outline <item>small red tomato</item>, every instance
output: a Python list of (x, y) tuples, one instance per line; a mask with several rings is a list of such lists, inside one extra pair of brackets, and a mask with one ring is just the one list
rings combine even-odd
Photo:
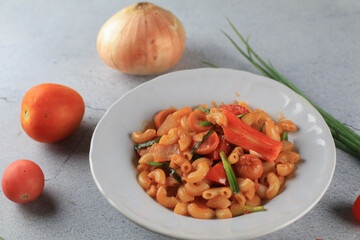
[(45, 83), (34, 86), (25, 93), (21, 105), (21, 114), (20, 118), (22, 127), (29, 137), (37, 141), (47, 143), (59, 141), (67, 137), (75, 131), (81, 123), (85, 109), (85, 104), (80, 94), (73, 89), (64, 85), (49, 83)]
[(227, 176), (222, 162), (219, 162), (210, 169), (206, 176), (206, 179), (216, 182), (221, 184), (226, 185), (228, 184)]
[[(196, 154), (201, 154), (201, 155), (210, 153), (216, 149), (220, 141), (219, 137), (218, 136), (214, 130), (199, 146), (195, 151)], [(192, 147), (193, 148), (197, 143), (198, 142), (193, 142)], [(201, 133), (204, 137), (207, 132), (202, 132), (204, 133)]]
[(2, 180), (2, 188), (4, 193), (7, 198), (14, 202), (19, 203), (26, 203), (37, 199), (42, 192), (44, 187), (44, 175), (40, 167), (32, 161), (23, 159), (22, 160), (18, 160), (12, 163), (5, 169)]
[(353, 205), (352, 209), (353, 213), (358, 220), (360, 221), (360, 196), (358, 196)]
[(220, 152), (224, 151), (227, 156), (232, 147), (231, 148), (231, 144), (228, 143), (225, 138), (225, 135), (219, 135), (220, 142), (219, 143), (217, 148), (212, 152), (206, 155), (206, 157), (212, 160), (219, 160), (220, 158)]

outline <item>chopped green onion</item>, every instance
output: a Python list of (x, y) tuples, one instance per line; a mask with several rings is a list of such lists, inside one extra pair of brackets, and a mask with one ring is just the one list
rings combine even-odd
[(259, 130), (261, 132), (262, 132), (265, 122), (264, 121)]
[(181, 185), (182, 183), (182, 182), (181, 178), (173, 168), (169, 167), (169, 162), (154, 162), (148, 161), (148, 164), (151, 166), (157, 166), (161, 167), (165, 170), (169, 172)]
[(151, 146), (155, 143), (158, 143), (160, 140), (160, 138), (158, 138), (156, 139), (151, 140), (141, 143), (135, 144), (134, 149), (137, 150), (143, 148), (145, 148)]
[[(265, 62), (252, 48), (249, 44), (247, 39), (242, 36), (228, 18), (227, 20), (228, 22), (235, 33), (239, 38), (241, 42), (245, 45), (245, 50), (241, 49), (238, 45), (229, 35), (224, 32), (223, 33), (239, 52), (256, 68), (265, 76), (272, 79), (277, 81), (285, 85), (303, 97), (318, 110), (325, 120), (330, 129), (334, 139), (335, 145), (339, 148), (360, 159), (360, 136), (351, 129), (334, 118), (320, 107), (314, 104), (294, 85), (287, 79), (278, 72), (270, 62)], [(203, 63), (210, 65), (214, 65), (206, 62)]]
[(219, 153), (225, 170), (225, 172), (227, 176), (228, 181), (230, 185), (230, 187), (233, 193), (237, 193), (240, 192), (240, 188), (230, 163), (229, 162), (226, 155), (224, 151), (223, 151)]
[(263, 211), (265, 210), (264, 206), (254, 206), (256, 207), (248, 206), (243, 206), (242, 208), (238, 209), (237, 208), (234, 214), (234, 216), (238, 216), (241, 215), (248, 213)]
[(182, 182), (181, 178), (174, 169), (169, 167), (170, 171), (170, 173), (181, 185), (182, 183)]
[(199, 123), (200, 126), (204, 126), (211, 125), (213, 124), (209, 121), (203, 121)]
[(201, 144), (202, 143), (209, 137), (214, 130), (212, 129), (210, 129), (204, 136), (201, 141), (197, 142), (196, 144), (191, 151), (191, 153), (192, 155)]
[(154, 162), (148, 161), (148, 165), (153, 166), (164, 166), (164, 163), (158, 162)]
[(206, 108), (200, 107), (198, 107), (196, 108), (208, 114), (210, 113), (210, 110)]
[(284, 131), (282, 136), (281, 140), (287, 140), (288, 138), (287, 131)]
[(242, 114), (236, 116), (241, 119), (241, 118), (247, 114), (248, 114), (248, 112), (246, 113), (244, 113)]

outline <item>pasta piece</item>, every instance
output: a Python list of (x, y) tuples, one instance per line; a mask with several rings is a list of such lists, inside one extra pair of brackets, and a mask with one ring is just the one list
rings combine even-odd
[(138, 182), (142, 188), (146, 190), (147, 188), (148, 190), (148, 188), (152, 182), (152, 180), (148, 177), (149, 171), (143, 171), (139, 173), (137, 178)]
[(297, 131), (297, 127), (292, 121), (288, 120), (282, 120), (276, 123), (278, 124), (275, 125), (279, 126), (281, 133), (284, 131), (290, 132), (294, 132)]
[(215, 209), (215, 214), (218, 219), (223, 219), (232, 218), (232, 214), (229, 208), (226, 208), (222, 209)]
[(179, 138), (178, 134), (178, 130), (177, 128), (174, 128), (170, 129), (168, 133), (163, 135), (160, 139), (159, 143), (162, 144), (167, 145), (171, 145), (177, 142)]
[(179, 128), (178, 133), (179, 138), (178, 142), (180, 150), (180, 151), (184, 151), (189, 148), (192, 142), (192, 140), (191, 135), (187, 131), (180, 129)]
[(188, 173), (192, 171), (192, 166), (189, 160), (188, 160), (182, 156), (177, 154), (175, 154), (171, 156), (170, 166), (171, 168), (175, 168), (180, 167), (182, 172), (184, 173)]
[(253, 198), (253, 199), (250, 200), (249, 198), (246, 202), (246, 206), (253, 206), (251, 207), (260, 206), (261, 204), (261, 198), (257, 195), (255, 194)]
[(294, 152), (280, 152), (280, 153), (276, 160), (274, 161), (277, 163), (297, 163), (300, 159), (300, 155), (298, 153)]
[(169, 197), (168, 198), (166, 189), (162, 186), (160, 186), (157, 191), (156, 196), (156, 200), (162, 205), (167, 208), (174, 208), (178, 202), (178, 200), (174, 197)]
[(194, 201), (194, 199), (195, 199), (193, 195), (188, 194), (185, 190), (184, 186), (183, 185), (179, 187), (177, 191), (177, 197), (183, 202), (187, 202)]
[(206, 113), (198, 109), (195, 109), (188, 117), (188, 122), (190, 129), (194, 132), (204, 132), (209, 130), (213, 127), (210, 125), (206, 125), (204, 126), (200, 125), (200, 122), (205, 121), (207, 121), (206, 117)]
[(212, 219), (215, 215), (215, 211), (210, 208), (199, 207), (196, 203), (190, 203), (187, 208), (188, 208), (188, 212), (192, 217), (200, 219)]
[(185, 191), (190, 195), (193, 196), (201, 196), (204, 191), (210, 188), (209, 184), (208, 184), (204, 181), (200, 181), (202, 182), (192, 183), (186, 183), (184, 186)]
[(226, 127), (227, 125), (227, 119), (222, 110), (217, 108), (213, 108), (210, 110), (210, 114), (207, 114), (206, 117), (207, 121), (210, 121), (213, 125), (217, 124), (217, 125)]
[(154, 161), (154, 157), (152, 152), (150, 152), (145, 154), (139, 159), (138, 163), (141, 165), (145, 165), (148, 166), (148, 162)]
[(234, 164), (238, 162), (240, 158), (240, 156), (244, 154), (244, 150), (240, 147), (235, 147), (231, 153), (228, 157), (228, 160), (230, 164)]
[(182, 152), (182, 156), (186, 158), (186, 159), (190, 161), (192, 159), (193, 155), (189, 149), (187, 149), (187, 150)]
[(279, 165), (278, 163), (276, 167), (278, 175), (283, 176), (284, 176), (284, 177), (289, 175), (295, 171), (295, 164), (291, 163), (280, 163)]
[(199, 162), (196, 167), (196, 169), (195, 171), (190, 173), (186, 179), (188, 183), (194, 183), (199, 182), (205, 179), (206, 176), (210, 169), (208, 164), (206, 163), (208, 162), (202, 161), (204, 162)]
[(280, 134), (278, 129), (275, 125), (275, 123), (271, 120), (267, 120), (264, 125), (263, 130), (264, 133), (271, 138), (276, 141), (281, 141)]
[(156, 196), (157, 190), (156, 186), (152, 184), (153, 185), (149, 185), (151, 186), (146, 190), (148, 191), (146, 191), (149, 196), (154, 197)]
[(171, 109), (166, 109), (159, 112), (155, 115), (153, 119), (156, 129), (160, 129), (159, 128), (165, 120), (167, 117), (169, 115), (175, 112), (177, 110), (169, 108)]
[(132, 138), (135, 143), (142, 143), (153, 139), (157, 136), (156, 134), (156, 130), (152, 129), (148, 129), (143, 133), (142, 133), (138, 131), (132, 133)]
[(218, 196), (221, 196), (226, 198), (230, 198), (232, 196), (232, 192), (230, 188), (228, 187), (219, 187), (217, 188), (213, 188), (206, 190), (202, 193), (202, 197), (207, 200), (212, 199)]
[(267, 187), (263, 184), (259, 183), (258, 186), (256, 193), (261, 199), (265, 199), (267, 198), (266, 194), (267, 190)]
[(188, 116), (183, 116), (180, 121), (180, 124), (181, 128), (185, 130), (186, 131), (191, 132), (191, 129), (188, 122)]
[(174, 213), (181, 215), (182, 215), (186, 216), (188, 213), (187, 206), (188, 208), (188, 203), (180, 202), (178, 202), (175, 207), (174, 209)]
[(165, 185), (166, 180), (166, 176), (164, 171), (160, 168), (158, 168), (154, 170), (149, 173), (148, 175), (151, 179), (155, 179), (153, 180), (158, 184)]
[(292, 151), (294, 150), (294, 146), (293, 144), (286, 140), (282, 140), (283, 145), (282, 146), (281, 152), (285, 152)]
[(280, 182), (277, 176), (272, 172), (270, 172), (267, 176), (267, 181), (269, 185), (269, 186), (266, 192), (266, 195), (268, 199), (272, 199), (278, 194), (280, 187)]
[(172, 114), (175, 120), (180, 120), (182, 117), (187, 116), (192, 112), (192, 109), (189, 107), (185, 107), (177, 111)]
[(239, 205), (239, 206), (243, 207), (241, 206), (245, 206), (246, 202), (246, 197), (242, 194), (244, 193), (239, 192), (237, 193), (236, 194), (235, 192), (234, 197)]
[[(245, 179), (239, 183), (239, 185), (241, 191), (246, 198), (247, 199), (252, 200), (254, 198), (255, 194), (255, 186), (254, 182), (247, 178)], [(239, 182), (239, 180), (237, 181)]]
[(194, 161), (193, 161), (192, 165), (195, 169), (199, 163), (202, 162), (206, 162), (209, 167), (212, 166), (213, 162), (214, 161), (207, 158), (204, 157), (200, 158), (199, 158)]
[(207, 206), (211, 208), (218, 208), (222, 209), (227, 208), (231, 205), (231, 203), (228, 198), (221, 196), (217, 196), (213, 198), (212, 198), (207, 201)]

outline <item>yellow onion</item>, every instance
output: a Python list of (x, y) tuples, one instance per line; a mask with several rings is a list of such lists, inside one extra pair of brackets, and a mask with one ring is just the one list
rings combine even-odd
[(97, 42), (97, 46), (98, 52), (102, 60), (108, 65), (125, 73), (139, 75), (146, 75), (157, 74), (167, 70), (176, 64), (182, 56), (185, 46), (186, 37), (184, 28), (179, 19), (170, 12), (151, 3), (142, 2), (127, 7), (117, 13), (108, 20), (102, 27), (98, 35)]

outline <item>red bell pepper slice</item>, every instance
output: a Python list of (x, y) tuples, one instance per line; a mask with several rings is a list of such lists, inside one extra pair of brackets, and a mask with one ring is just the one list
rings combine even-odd
[(226, 173), (224, 169), (223, 164), (222, 162), (219, 162), (211, 168), (206, 176), (206, 179), (225, 185), (228, 185), (228, 182)]
[(272, 162), (276, 159), (280, 152), (282, 147), (282, 142), (278, 142), (274, 140), (257, 130), (247, 125), (240, 119), (234, 114), (230, 111), (225, 109), (224, 112), (227, 118), (227, 127), (222, 127), (227, 141), (247, 150), (252, 150), (256, 152), (262, 156), (261, 159)]
[(234, 114), (236, 115), (240, 115), (246, 113), (250, 112), (249, 111), (248, 109), (243, 106), (235, 104), (223, 104), (225, 105), (220, 105), (219, 109), (225, 109), (230, 111)]

